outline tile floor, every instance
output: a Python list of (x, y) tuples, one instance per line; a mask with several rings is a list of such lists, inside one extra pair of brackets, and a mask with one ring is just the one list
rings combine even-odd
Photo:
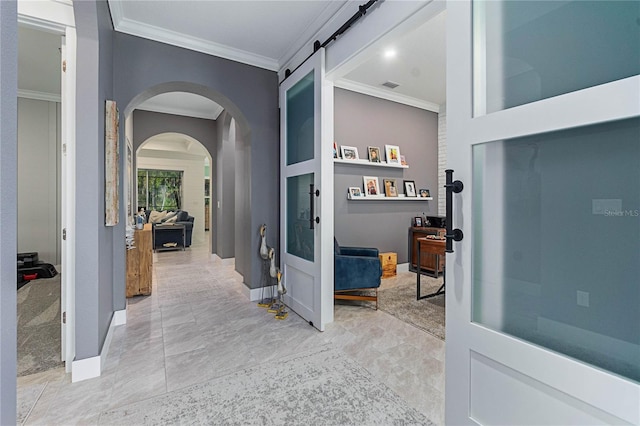
[[(444, 342), (381, 311), (376, 311), (364, 306), (336, 305), (334, 322), (321, 334), (292, 312), (285, 321), (279, 321), (243, 295), (241, 278), (233, 271), (233, 263), (210, 257), (205, 246), (195, 246), (187, 250), (154, 254), (154, 279), (152, 296), (139, 296), (128, 300), (126, 325), (115, 329), (102, 377), (72, 384), (62, 368), (18, 379), (19, 411), (18, 424), (97, 424), (102, 411), (176, 390), (248, 367), (274, 361), (282, 356), (306, 350), (317, 345), (329, 345), (343, 351), (435, 423), (444, 424)], [(383, 287), (397, 285), (400, 280), (414, 280), (414, 274), (404, 273), (395, 278), (383, 280)]]

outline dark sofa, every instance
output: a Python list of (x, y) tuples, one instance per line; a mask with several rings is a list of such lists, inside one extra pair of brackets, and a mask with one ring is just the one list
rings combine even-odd
[[(189, 215), (187, 211), (179, 210), (175, 213), (177, 217), (174, 223), (186, 226), (185, 227), (185, 247), (189, 247), (192, 242), (192, 235), (194, 223), (194, 217)], [(157, 232), (152, 232), (155, 236), (153, 244), (154, 249), (163, 246), (164, 243), (176, 241), (176, 235), (175, 231), (169, 228), (167, 229), (158, 229)], [(145, 210), (146, 220), (148, 223), (151, 215), (151, 210)], [(153, 228), (158, 224), (166, 223), (167, 217), (160, 222), (152, 223)]]

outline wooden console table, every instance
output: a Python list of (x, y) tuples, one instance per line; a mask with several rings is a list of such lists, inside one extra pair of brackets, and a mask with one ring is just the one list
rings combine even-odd
[(137, 295), (150, 295), (152, 290), (152, 266), (153, 262), (152, 233), (151, 224), (145, 224), (142, 230), (135, 229), (134, 249), (126, 250), (126, 297), (131, 297)]
[[(418, 247), (417, 252), (418, 265), (420, 264), (422, 253), (434, 255), (436, 259), (435, 263), (436, 267), (435, 276), (438, 277), (438, 271), (437, 266), (439, 263), (439, 258), (445, 256), (446, 240), (434, 239), (430, 239), (425, 237), (417, 238)], [(416, 272), (417, 280), (417, 300), (434, 297), (445, 293), (445, 283), (443, 277), (443, 283), (437, 291), (423, 296), (421, 294), (421, 272), (422, 268), (417, 268)]]

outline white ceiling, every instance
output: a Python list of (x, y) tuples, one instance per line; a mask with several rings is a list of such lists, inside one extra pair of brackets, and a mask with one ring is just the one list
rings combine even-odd
[(216, 120), (223, 110), (223, 107), (205, 97), (195, 94), (183, 92), (171, 92), (154, 96), (141, 104), (137, 109), (191, 117)]

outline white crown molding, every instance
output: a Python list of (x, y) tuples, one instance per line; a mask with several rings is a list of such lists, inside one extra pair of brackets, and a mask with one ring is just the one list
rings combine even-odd
[(238, 49), (233, 49), (223, 45), (195, 37), (190, 37), (183, 34), (136, 21), (120, 17), (117, 21), (114, 15), (114, 26), (116, 31), (184, 48), (219, 57), (273, 71), (278, 71), (279, 67), (277, 60)]
[(349, 80), (343, 78), (334, 82), (334, 86), (347, 90), (387, 100), (430, 111), (437, 113), (440, 111), (440, 106), (436, 103), (430, 102), (404, 95), (392, 92)]
[(38, 1), (32, 1), (22, 0), (18, 2), (18, 23), (22, 25), (48, 32), (59, 34), (64, 34), (67, 27), (75, 27), (75, 19), (73, 9), (73, 5), (71, 1), (58, 0)]
[(135, 109), (155, 112), (197, 118), (213, 120), (217, 120), (219, 116), (224, 109), (221, 105), (215, 104), (215, 106), (211, 112), (207, 114), (197, 110), (193, 110), (186, 108), (181, 107), (165, 106), (153, 106), (147, 107), (143, 106), (139, 106)]
[(44, 92), (32, 91), (28, 90), (18, 89), (18, 98), (22, 98), (38, 100), (54, 102), (61, 102), (61, 95), (59, 94)]
[[(289, 66), (296, 56), (307, 46), (312, 47), (314, 41), (319, 39), (326, 30), (331, 27), (339, 18), (341, 22), (337, 28), (331, 31), (331, 35), (346, 20), (342, 19), (342, 15), (348, 12), (349, 2), (345, 1), (337, 10), (330, 2), (325, 8), (297, 39), (302, 42), (295, 43), (280, 57), (278, 61), (281, 66), (279, 72), (283, 71), (284, 68)], [(311, 48), (307, 54), (313, 53)], [(315, 28), (321, 28), (318, 30), (312, 30)], [(319, 40), (322, 42), (325, 40)]]

